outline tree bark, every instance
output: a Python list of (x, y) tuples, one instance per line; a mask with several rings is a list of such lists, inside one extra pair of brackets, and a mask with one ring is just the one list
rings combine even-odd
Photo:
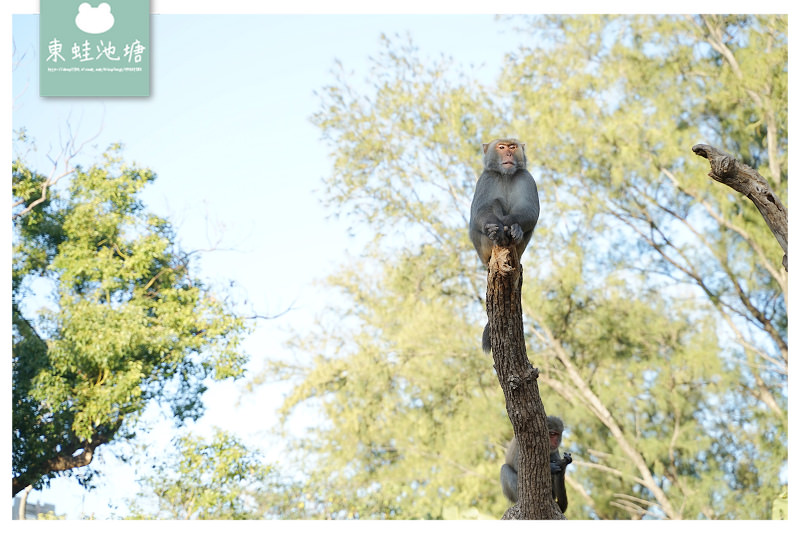
[(539, 393), (537, 380), (539, 371), (532, 366), (527, 357), (523, 329), (521, 303), (522, 269), (515, 247), (504, 247), (494, 246), (489, 263), (487, 286), (487, 311), (489, 319), (491, 348), (497, 375), (506, 400), (506, 407), (519, 447), (518, 502), (503, 514), (503, 519), (565, 519), (552, 496), (549, 457), (550, 451), (545, 411)]
[(752, 168), (738, 161), (734, 157), (711, 146), (703, 144), (697, 144), (691, 148), (694, 153), (709, 160), (711, 171), (708, 175), (713, 179), (730, 187), (749, 198), (756, 206), (784, 252), (782, 264), (788, 273), (788, 212), (780, 200), (774, 193), (765, 178)]

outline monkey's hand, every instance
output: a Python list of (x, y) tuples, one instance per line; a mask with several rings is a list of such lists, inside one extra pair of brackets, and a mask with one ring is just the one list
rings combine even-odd
[(491, 241), (503, 247), (506, 243), (506, 239), (504, 230), (502, 225), (497, 223), (490, 223), (485, 224), (484, 228), (484, 232)]
[(562, 468), (560, 464), (557, 462), (551, 462), (550, 465), (551, 475), (553, 474), (557, 474), (562, 472)]
[(564, 471), (565, 473), (567, 470), (567, 465), (571, 463), (572, 461), (572, 457), (569, 453), (565, 452), (564, 453), (564, 457), (561, 461), (561, 467)]
[(518, 243), (522, 240), (523, 236), (523, 232), (520, 225), (518, 223), (514, 223), (509, 227), (505, 227), (505, 231), (509, 233), (514, 244)]

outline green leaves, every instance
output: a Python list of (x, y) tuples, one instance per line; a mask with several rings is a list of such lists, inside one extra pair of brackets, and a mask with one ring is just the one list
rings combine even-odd
[[(273, 468), (263, 464), (261, 457), (247, 448), (245, 444), (229, 433), (216, 428), (211, 438), (205, 439), (189, 434), (177, 437), (174, 442), (175, 452), (160, 457), (159, 464), (151, 466), (151, 473), (138, 480), (143, 490), (137, 495), (140, 499), (133, 501), (131, 519), (213, 520), (258, 519), (263, 517), (258, 509)], [(143, 508), (140, 503), (155, 499), (155, 512)]]
[[(245, 329), (243, 321), (190, 274), (190, 255), (178, 249), (169, 222), (147, 213), (138, 196), (145, 185), (156, 177), (150, 170), (124, 165), (117, 148), (104, 155), (103, 163), (85, 170), (77, 167), (71, 175), (68, 194), (49, 188), (51, 201), (34, 205), (25, 182), (41, 182), (41, 178), (17, 160), (13, 171), (19, 200), (34, 208), (15, 219), (14, 282), (14, 482), (39, 485), (48, 478), (80, 465), (64, 460), (78, 450), (112, 440), (123, 422), (132, 422), (151, 398), (171, 404), (178, 419), (197, 418), (203, 412), (199, 397), (206, 388), (201, 381), (210, 376), (218, 380), (241, 375), (246, 358), (238, 349), (239, 338)], [(55, 286), (51, 310), (25, 317), (25, 288), (37, 278), (48, 279)]]

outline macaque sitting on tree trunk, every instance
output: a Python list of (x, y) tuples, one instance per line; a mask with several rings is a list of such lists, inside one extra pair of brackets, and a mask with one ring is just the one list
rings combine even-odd
[[(493, 246), (514, 246), (520, 258), (531, 238), (538, 219), (540, 210), (537, 186), (532, 176), (526, 168), (525, 144), (513, 138), (499, 139), (483, 145), (484, 155), (484, 171), (478, 180), (471, 206), (469, 229), (470, 238), (482, 262), (488, 266)], [(482, 348), (487, 353), (491, 352), (488, 323), (483, 333)]]

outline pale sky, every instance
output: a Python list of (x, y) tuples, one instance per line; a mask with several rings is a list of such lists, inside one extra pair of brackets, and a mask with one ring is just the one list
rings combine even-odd
[[(38, 93), (38, 16), (19, 14), (3, 20), (13, 32), (15, 70), (9, 100), (13, 101), (8, 132), (24, 126), (37, 143), (40, 157), (37, 170), (46, 171), (46, 154), (59, 148), (69, 122), (80, 140), (99, 134), (86, 151), (88, 165), (112, 142), (125, 143), (124, 158), (155, 170), (159, 177), (144, 193), (149, 209), (170, 218), (185, 249), (207, 248), (220, 237), (222, 250), (202, 256), (201, 277), (222, 284), (233, 279), (240, 302), (246, 298), (254, 313), (275, 314), (294, 304), (295, 310), (274, 321), (259, 321), (243, 348), (251, 355), (251, 369), (258, 370), (265, 357), (287, 357), (283, 343), (292, 327), (305, 328), (325, 303), (315, 283), (359, 251), (359, 238), (347, 236), (347, 220), (334, 221), (322, 207), (315, 191), (330, 172), (329, 147), (320, 141), (320, 133), (308, 120), (321, 106), (314, 92), (333, 82), (334, 59), (341, 60), (356, 86), (366, 82), (368, 58), (379, 53), (379, 35), (409, 34), (424, 56), (437, 60), (442, 53), (453, 57), (456, 72), (476, 64), (475, 76), (488, 83), (500, 73), (505, 54), (514, 50), (525, 37), (491, 15), (414, 16), (154, 14), (151, 19), (151, 96), (146, 98), (39, 98)], [(243, 397), (238, 405), (240, 382), (213, 386), (205, 397), (207, 413), (195, 429), (202, 434), (214, 425), (236, 432), (251, 445), (266, 444), (266, 460), (275, 459), (275, 443), (268, 434), (277, 421), (274, 414), (287, 388), (265, 385), (257, 394)], [(88, 492), (72, 480), (54, 480), (50, 490), (32, 492), (28, 501), (55, 504), (57, 513), (73, 518), (92, 513), (99, 519), (124, 511), (123, 499), (136, 493), (132, 468), (112, 460), (102, 447), (99, 464), (106, 473), (96, 490)], [(153, 13), (206, 13), (264, 11), (262, 2), (152, 1)], [(11, 1), (10, 13), (35, 13), (38, 1)], [(406, 2), (388, 10), (430, 11), (431, 3)], [(532, 3), (508, 2), (495, 6), (500, 11), (530, 11)], [(465, 11), (486, 11), (488, 3), (467, 2)], [(387, 7), (355, 2), (356, 13)], [(726, 4), (726, 11), (747, 12), (748, 8)], [(567, 12), (572, 3), (545, 6)], [(165, 443), (169, 435), (153, 435), (154, 443)], [(680, 12), (681, 2), (669, 6)], [(336, 9), (348, 11), (349, 2)], [(687, 2), (684, 12), (694, 11)], [(302, 212), (304, 225), (297, 226)]]

